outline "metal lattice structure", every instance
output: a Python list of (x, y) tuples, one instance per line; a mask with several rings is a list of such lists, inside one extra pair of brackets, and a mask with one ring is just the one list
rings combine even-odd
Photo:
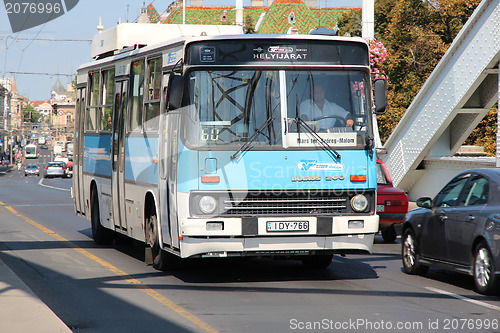
[(384, 146), (388, 154), (379, 156), (387, 164), (395, 185), (407, 191), (412, 201), (421, 195), (432, 195), (451, 178), (461, 169), (480, 166), (494, 166), (494, 159), (486, 163), (479, 159), (465, 161), (450, 157), (455, 154), (465, 140), (498, 99), (499, 83), (500, 37), (500, 0), (483, 0), (457, 36), (412, 103)]

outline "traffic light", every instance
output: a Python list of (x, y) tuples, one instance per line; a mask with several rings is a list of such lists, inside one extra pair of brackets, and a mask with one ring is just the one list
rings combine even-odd
[(53, 112), (56, 116), (58, 111), (58, 109), (57, 111), (58, 105), (57, 104), (53, 104)]

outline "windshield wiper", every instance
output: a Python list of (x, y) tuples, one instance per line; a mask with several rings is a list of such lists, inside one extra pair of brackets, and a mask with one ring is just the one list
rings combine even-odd
[(299, 117), (295, 117), (294, 120), (298, 127), (301, 125), (305, 128), (307, 132), (313, 136), (320, 144), (321, 148), (334, 157), (334, 158), (339, 159), (341, 158), (341, 155), (330, 146), (323, 138), (308, 125), (306, 121), (305, 121)]
[(274, 117), (270, 117), (263, 123), (247, 141), (232, 155), (231, 154), (231, 159), (236, 159), (241, 152), (248, 150), (251, 143), (257, 138), (258, 134), (262, 134), (265, 135), (262, 131), (265, 127), (269, 125), (275, 118)]
[(330, 146), (328, 144), (325, 140), (307, 124), (308, 123), (301, 118), (300, 119), (299, 113), (298, 96), (296, 96), (296, 118), (294, 118), (294, 120), (297, 125), (297, 130), (300, 140), (300, 129), (301, 123), (306, 130), (306, 131), (310, 134), (321, 144), (321, 148), (331, 155), (336, 159), (340, 159), (341, 155)]

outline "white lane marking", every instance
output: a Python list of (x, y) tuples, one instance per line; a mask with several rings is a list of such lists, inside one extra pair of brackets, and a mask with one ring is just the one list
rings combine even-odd
[(67, 189), (55, 187), (47, 185), (46, 185), (42, 183), (44, 178), (41, 178), (39, 182), (38, 181), (38, 185), (53, 189), (65, 191), (70, 191), (70, 189)]
[(480, 301), (476, 300), (463, 296), (446, 291), (439, 289), (431, 287), (425, 287), (425, 289), (438, 293), (445, 295), (465, 301), (473, 304), (488, 308), (492, 310), (499, 311), (500, 313), (500, 307)]

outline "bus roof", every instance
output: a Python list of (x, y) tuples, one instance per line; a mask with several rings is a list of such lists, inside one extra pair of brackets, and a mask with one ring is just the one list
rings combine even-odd
[(105, 55), (111, 55), (120, 50), (132, 48), (136, 45), (151, 45), (159, 43), (168, 39), (174, 39), (183, 36), (218, 35), (225, 34), (243, 34), (243, 27), (235, 25), (197, 25), (191, 24), (187, 25), (177, 24), (152, 24), (130, 23), (121, 23), (114, 27), (98, 34), (93, 37), (91, 49), (91, 56), (93, 59)]
[[(162, 25), (152, 24), (123, 23), (94, 37), (92, 44), (103, 44), (101, 51), (109, 50), (87, 63), (83, 64), (78, 68), (77, 83), (79, 84), (87, 81), (87, 73), (90, 69), (105, 66), (109, 63), (143, 55), (150, 54), (169, 47), (174, 49), (173, 56), (168, 59), (170, 64), (174, 65), (176, 61), (183, 57), (183, 50), (189, 43), (204, 41), (242, 40), (242, 43), (247, 43), (243, 40), (291, 40), (297, 40), (337, 41), (358, 43), (367, 45), (367, 41), (359, 37), (344, 37), (316, 34), (309, 35), (287, 34), (243, 34), (241, 26), (188, 25), (166, 24)], [(208, 31), (214, 34), (204, 34)], [(165, 33), (171, 31), (175, 33)]]

